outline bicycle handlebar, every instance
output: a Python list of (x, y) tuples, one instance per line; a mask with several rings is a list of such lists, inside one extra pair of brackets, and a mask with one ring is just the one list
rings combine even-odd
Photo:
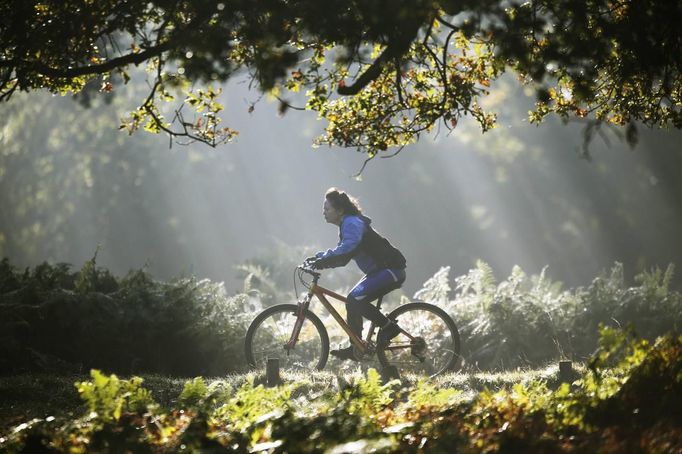
[(316, 278), (320, 278), (321, 274), (320, 272), (315, 271), (306, 264), (305, 263), (297, 266), (297, 269), (301, 270), (301, 271), (311, 275)]
[(313, 277), (312, 282), (313, 285), (316, 285), (321, 275), (321, 273), (313, 270), (305, 261), (303, 264), (297, 266), (294, 271), (294, 293), (298, 294), (296, 279), (296, 274), (298, 274), (298, 280), (302, 283), (304, 287), (310, 289), (311, 285), (305, 282), (303, 278), (303, 273), (311, 275)]

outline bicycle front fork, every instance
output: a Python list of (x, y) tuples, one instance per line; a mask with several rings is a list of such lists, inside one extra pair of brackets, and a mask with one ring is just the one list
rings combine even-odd
[(310, 292), (303, 300), (299, 302), (297, 306), (296, 317), (296, 321), (295, 321), (291, 336), (287, 343), (283, 346), (286, 351), (294, 349), (299, 337), (301, 329), (305, 319), (305, 314), (308, 309), (312, 296)]

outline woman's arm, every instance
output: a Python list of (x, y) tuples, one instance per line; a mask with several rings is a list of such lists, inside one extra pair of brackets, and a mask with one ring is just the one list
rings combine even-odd
[(360, 217), (354, 216), (347, 216), (342, 222), (340, 229), (340, 238), (339, 242), (335, 248), (316, 254), (318, 260), (314, 263), (314, 267), (319, 269), (324, 268), (330, 268), (342, 266), (348, 263), (355, 253), (355, 251), (360, 244), (365, 231), (365, 223)]

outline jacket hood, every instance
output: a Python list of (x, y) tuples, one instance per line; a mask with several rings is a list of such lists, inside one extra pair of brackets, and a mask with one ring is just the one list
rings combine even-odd
[(350, 217), (355, 217), (360, 218), (367, 226), (371, 225), (372, 219), (364, 215), (360, 214), (361, 215), (348, 215), (344, 216), (343, 220)]

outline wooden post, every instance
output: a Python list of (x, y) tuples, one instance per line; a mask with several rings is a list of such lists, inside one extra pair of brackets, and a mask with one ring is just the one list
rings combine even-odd
[(560, 382), (565, 383), (570, 383), (573, 379), (574, 374), (572, 366), (572, 362), (569, 360), (563, 360), (559, 362), (559, 378)]
[(273, 387), (279, 385), (281, 382), (279, 374), (279, 358), (268, 358), (266, 368), (266, 387)]

